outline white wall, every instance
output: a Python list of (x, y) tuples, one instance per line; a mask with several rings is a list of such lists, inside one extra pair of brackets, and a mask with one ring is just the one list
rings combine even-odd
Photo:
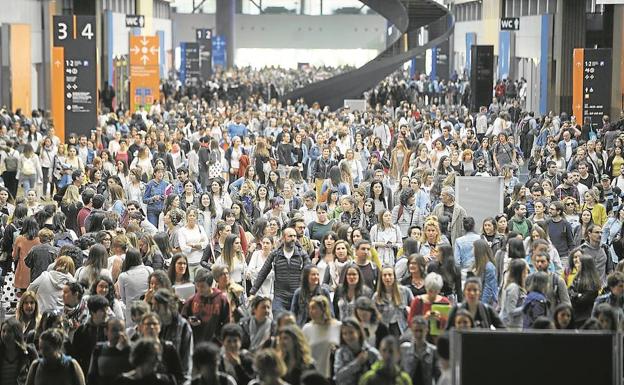
[(515, 56), (519, 58), (528, 58), (539, 59), (541, 52), (540, 46), (541, 44), (541, 15), (536, 16), (520, 17), (520, 30), (515, 31), (515, 39), (516, 43), (515, 48)]
[[(258, 62), (264, 65), (290, 65), (297, 62), (305, 62), (336, 65), (341, 64), (361, 65), (374, 57), (385, 48), (386, 36), (386, 20), (378, 15), (338, 15), (316, 16), (294, 15), (248, 15), (236, 14), (235, 19), (235, 43), (236, 49), (235, 60), (237, 65), (253, 65)], [(196, 28), (215, 28), (215, 16), (211, 14), (173, 14), (173, 46), (178, 47), (181, 42), (194, 42)]]

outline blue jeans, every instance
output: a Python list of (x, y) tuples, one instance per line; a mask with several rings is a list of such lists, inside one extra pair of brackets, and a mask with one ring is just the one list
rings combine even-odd
[(35, 188), (36, 184), (36, 175), (24, 176), (26, 175), (20, 175), (20, 179), (24, 192), (25, 193), (26, 193), (30, 190)]
[(150, 210), (148, 207), (147, 213), (147, 217), (148, 221), (158, 228), (158, 226), (159, 216), (161, 211), (159, 210)]
[(291, 300), (289, 301), (278, 296), (274, 296), (272, 304), (273, 319), (277, 319), (282, 312), (286, 311), (290, 311), (291, 306)]

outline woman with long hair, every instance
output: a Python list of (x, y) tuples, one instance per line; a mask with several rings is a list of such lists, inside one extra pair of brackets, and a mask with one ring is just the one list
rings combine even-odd
[(227, 266), (229, 271), (230, 277), (233, 282), (243, 286), (245, 286), (244, 280), (246, 279), (246, 263), (242, 248), (242, 243), (240, 237), (235, 234), (230, 234), (226, 236), (224, 244), (223, 251), (220, 256), (216, 259), (215, 264), (219, 264)]
[(576, 246), (579, 246), (585, 242), (585, 237), (588, 229), (595, 224), (594, 223), (591, 209), (586, 208), (578, 215), (579, 221), (579, 225), (574, 233), (574, 242)]
[(488, 217), (483, 220), (482, 225), (481, 238), (487, 241), (494, 254), (501, 248), (504, 241), (504, 236), (500, 234), (496, 231), (496, 220), (492, 217)]
[(171, 263), (168, 270), (168, 276), (171, 283), (173, 287), (178, 286), (190, 284), (191, 282), (187, 259), (185, 255), (181, 253), (177, 253), (171, 258)]
[(215, 213), (217, 218), (221, 218), (224, 209), (229, 209), (232, 204), (232, 200), (229, 194), (224, 191), (224, 182), (222, 178), (218, 177), (213, 179), (210, 183), (211, 187), (212, 200), (214, 203), (215, 209)]
[(408, 327), (406, 311), (413, 298), (411, 291), (407, 288), (398, 284), (393, 267), (386, 266), (380, 270), (378, 282), (376, 291), (372, 298), (382, 317), (382, 321), (387, 325), (392, 335), (399, 337)]
[(387, 265), (394, 266), (395, 263), (396, 253), (402, 245), (402, 240), (400, 228), (392, 223), (392, 214), (389, 210), (385, 209), (379, 213), (379, 222), (371, 228), (371, 240), (372, 244), (378, 251), (382, 264)]
[(203, 255), (203, 250), (209, 245), (209, 240), (204, 230), (197, 222), (198, 216), (196, 208), (189, 208), (186, 213), (186, 225), (178, 229), (178, 241), (180, 246), (180, 250), (188, 257), (189, 269), (192, 277), (194, 277), (195, 270), (199, 268)]
[(209, 245), (204, 251), (202, 256), (201, 265), (205, 268), (210, 269), (211, 265), (214, 264), (215, 260), (221, 255), (224, 245), (226, 237), (231, 234), (231, 226), (224, 221), (223, 220), (219, 220), (216, 225), (214, 237), (209, 241)]
[(394, 180), (399, 180), (400, 177), (407, 172), (409, 164), (408, 162), (409, 152), (404, 140), (398, 139), (395, 148), (391, 151), (390, 160), (390, 177)]
[(26, 335), (30, 332), (35, 330), (37, 324), (42, 316), (40, 311), (36, 293), (27, 291), (22, 294), (16, 307), (15, 318), (21, 323), (23, 335)]
[(132, 301), (137, 300), (146, 292), (149, 287), (148, 277), (153, 272), (153, 268), (143, 265), (140, 251), (134, 248), (129, 248), (126, 252), (125, 258), (123, 262), (121, 272), (118, 278), (117, 285), (119, 297), (126, 306), (126, 312), (125, 316), (126, 322), (131, 323), (130, 305)]
[(164, 260), (168, 263), (171, 259), (173, 255), (173, 249), (170, 242), (169, 235), (165, 232), (158, 232), (153, 235), (153, 240)]
[(424, 282), (427, 268), (427, 263), (425, 259), (422, 255), (415, 253), (417, 254), (410, 254), (407, 258), (408, 271), (409, 273), (400, 283), (406, 287), (409, 288), (413, 296), (421, 295), (426, 293)]
[(115, 295), (115, 288), (113, 282), (109, 276), (105, 275), (101, 275), (93, 281), (90, 287), (89, 295), (103, 295), (109, 302), (109, 315), (118, 319), (124, 319), (125, 315), (125, 306)]
[(159, 248), (156, 244), (151, 234), (145, 232), (141, 232), (137, 234), (138, 242), (138, 248), (142, 255), (143, 265), (151, 267), (155, 270), (160, 270), (164, 269), (165, 262), (162, 254)]
[(497, 300), (498, 286), (496, 274), (496, 268), (494, 264), (494, 260), (491, 249), (485, 240), (479, 239), (473, 243), (474, 253), (474, 262), (471, 270), (468, 274), (480, 278), (483, 283), (483, 291), (480, 299), (484, 304), (493, 305)]
[(588, 255), (581, 256), (578, 271), (571, 285), (568, 289), (569, 295), (574, 312), (575, 318), (575, 327), (579, 329), (591, 316), (592, 310), (594, 306), (594, 302), (602, 287), (600, 276), (597, 270), (594, 259)]
[(568, 260), (568, 266), (565, 267), (562, 276), (565, 282), (567, 287), (571, 286), (576, 276), (580, 270), (580, 259), (583, 254), (583, 251), (579, 246), (571, 251)]
[(171, 210), (176, 209), (180, 209), (181, 204), (181, 200), (179, 195), (172, 193), (166, 197), (163, 205), (163, 209), (159, 215), (158, 220), (158, 231), (164, 231), (165, 227), (165, 222), (164, 218)]
[(18, 160), (18, 165), (16, 177), (24, 191), (28, 191), (36, 187), (36, 182), (42, 179), (42, 172), (41, 163), (39, 158), (30, 144), (26, 143), (23, 147), (21, 155)]
[[(248, 263), (247, 270), (251, 281), (254, 282), (267, 259), (273, 250), (274, 244), (273, 239), (268, 236), (263, 236), (261, 239), (261, 247), (256, 249), (253, 253)], [(256, 294), (256, 295), (271, 299), (273, 298), (274, 271), (271, 270), (260, 288)]]
[(268, 175), (268, 180), (267, 178), (266, 186), (269, 192), (269, 200), (277, 196), (281, 195), (282, 188), (283, 184), (280, 176), (278, 172), (274, 171), (270, 171)]
[(37, 352), (34, 346), (27, 344), (21, 323), (14, 318), (8, 318), (1, 324), (0, 339), (0, 377), (3, 385), (19, 385), (26, 384), (28, 373), (32, 362), (37, 359)]
[(191, 207), (198, 207), (199, 203), (199, 195), (197, 194), (195, 182), (189, 179), (184, 182), (183, 187), (183, 191), (180, 198), (180, 207), (184, 210)]
[(29, 217), (24, 220), (19, 236), (14, 241), (12, 257), (17, 266), (15, 270), (14, 287), (18, 290), (24, 291), (28, 287), (31, 282), (30, 269), (25, 263), (25, 259), (33, 246), (40, 244), (40, 241), (38, 236), (39, 226), (34, 217)]
[(440, 159), (435, 173), (436, 177), (442, 176), (445, 177), (449, 175), (454, 172), (454, 170), (451, 165), (451, 159), (448, 155), (443, 155)]
[(573, 330), (575, 322), (574, 321), (574, 316), (573, 309), (571, 305), (566, 303), (560, 303), (555, 309), (552, 316), (554, 325), (556, 329), (561, 330)]
[(142, 203), (146, 185), (141, 178), (141, 170), (135, 167), (131, 169), (128, 175), (127, 183), (125, 186), (125, 193), (128, 201), (133, 201), (140, 202), (142, 208), (146, 211), (146, 205)]
[(318, 295), (322, 295), (330, 299), (330, 294), (329, 290), (321, 286), (319, 271), (317, 267), (313, 265), (308, 265), (303, 268), (300, 288), (295, 290), (291, 304), (290, 311), (296, 316), (297, 324), (301, 327), (307, 323), (310, 319), (309, 311), (309, 305), (312, 298)]
[(528, 274), (528, 267), (526, 262), (522, 259), (513, 259), (509, 265), (505, 287), (501, 290), (500, 307), (500, 311), (499, 315), (501, 319), (509, 329), (522, 330), (522, 306), (527, 293), (525, 287), (526, 278)]
[(204, 229), (205, 232), (209, 238), (212, 238), (214, 235), (217, 220), (215, 207), (211, 193), (205, 192), (200, 195), (198, 202), (198, 216), (199, 214), (198, 222)]
[(427, 218), (423, 226), (421, 243), (420, 254), (424, 256), (427, 262), (435, 260), (435, 256), (432, 251), (439, 245), (445, 243), (450, 243), (445, 235), (443, 235), (440, 229), (440, 225), (436, 217), (432, 216)]
[(435, 260), (430, 261), (427, 267), (427, 273), (435, 272), (441, 276), (443, 280), (443, 285), (440, 291), (441, 295), (448, 297), (452, 304), (460, 303), (463, 300), (461, 286), (461, 271), (456, 265), (453, 252), (453, 248), (448, 244), (440, 244), (435, 250)]
[(606, 209), (604, 205), (600, 203), (598, 197), (593, 189), (588, 189), (584, 194), (584, 203), (582, 207), (582, 211), (588, 210), (591, 212), (593, 221), (596, 224), (602, 227), (606, 223), (608, 218)]
[(319, 271), (320, 276), (323, 281), (326, 274), (326, 271), (330, 265), (334, 262), (335, 258), (334, 251), (335, 244), (338, 239), (337, 235), (334, 231), (330, 231), (325, 234), (321, 237), (319, 248), (317, 253), (312, 260), (312, 263), (316, 265)]
[(374, 363), (380, 359), (379, 351), (368, 343), (365, 333), (360, 323), (357, 319), (351, 317), (342, 320), (340, 331), (340, 345), (335, 354), (334, 367), (334, 379), (337, 384), (346, 385), (357, 385), (360, 377), (371, 368)]
[(308, 312), (310, 316), (310, 321), (303, 326), (302, 331), (303, 334), (309, 342), (311, 350), (311, 354), (314, 359), (316, 368), (325, 378), (329, 378), (332, 372), (331, 359), (333, 349), (339, 345), (340, 341), (340, 333), (341, 323), (333, 318), (329, 298), (322, 295), (318, 295), (310, 299)]
[(236, 219), (236, 223), (242, 227), (243, 231), (247, 232), (251, 231), (252, 223), (248, 218), (247, 212), (245, 208), (243, 203), (239, 200), (234, 200), (231, 206), (231, 209), (234, 214)]
[(362, 296), (369, 298), (372, 296), (373, 292), (364, 282), (361, 270), (355, 263), (348, 264), (343, 272), (342, 284), (336, 289), (333, 300), (333, 305), (334, 313), (337, 319), (342, 320), (355, 315), (355, 304), (357, 299)]
[(311, 349), (306, 338), (303, 334), (300, 328), (295, 325), (290, 325), (279, 329), (279, 342), (278, 346), (281, 356), (285, 363), (287, 368), (286, 374), (283, 378), (289, 385), (300, 385), (301, 375), (306, 371), (314, 368), (314, 360), (311, 354)]
[(95, 244), (90, 247), (88, 256), (83, 265), (77, 269), (74, 276), (76, 280), (85, 287), (91, 287), (93, 283), (99, 276), (104, 275), (108, 277), (112, 280), (112, 273), (107, 269), (109, 253), (103, 245), (99, 244)]
[(376, 215), (379, 215), (382, 211), (390, 209), (388, 200), (387, 199), (385, 189), (383, 185), (383, 182), (379, 181), (373, 181), (370, 186), (370, 197), (373, 201), (374, 205), (374, 211)]
[(340, 239), (334, 241), (332, 257), (328, 258), (326, 255), (317, 265), (318, 268), (321, 264), (325, 264), (324, 272), (319, 271), (322, 275), (322, 283), (328, 286), (331, 292), (334, 292), (339, 286), (344, 278), (343, 273), (345, 266), (353, 260), (353, 253), (347, 241)]
[(378, 216), (375, 212), (375, 204), (373, 198), (367, 198), (364, 202), (362, 212), (360, 224), (360, 228), (366, 229), (366, 231), (370, 232), (371, 228), (378, 223)]
[(255, 220), (256, 219), (263, 216), (265, 213), (271, 209), (271, 201), (269, 197), (269, 191), (266, 185), (261, 184), (257, 187), (252, 218)]
[(28, 208), (23, 204), (17, 204), (12, 217), (9, 222), (4, 228), (2, 238), (0, 242), (0, 250), (2, 254), (0, 265), (2, 269), (2, 275), (6, 275), (6, 272), (12, 268), (13, 261), (12, 258), (15, 241), (17, 238), (14, 234), (19, 234), (24, 221), (28, 214)]

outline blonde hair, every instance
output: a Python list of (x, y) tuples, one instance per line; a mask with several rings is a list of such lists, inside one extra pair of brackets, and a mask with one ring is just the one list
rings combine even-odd
[(78, 187), (72, 184), (68, 185), (68, 186), (62, 199), (62, 203), (67, 204), (75, 203), (80, 202), (81, 199)]
[(437, 233), (436, 244), (440, 243), (441, 237), (441, 232), (438, 221), (437, 222), (437, 217), (429, 217), (423, 226), (421, 238), (421, 243), (425, 243), (427, 242), (426, 229), (428, 227), (433, 227), (436, 229)]
[(323, 324), (328, 324), (332, 319), (329, 301), (324, 295), (317, 295), (311, 299), (309, 304), (310, 306), (314, 305), (318, 306), (321, 310), (323, 315)]
[(74, 262), (71, 257), (67, 256), (60, 256), (56, 261), (54, 266), (54, 270), (68, 274), (74, 275), (75, 271), (75, 266)]

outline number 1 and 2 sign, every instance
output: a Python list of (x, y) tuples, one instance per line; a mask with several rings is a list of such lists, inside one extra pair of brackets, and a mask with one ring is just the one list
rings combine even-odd
[(53, 17), (52, 79), (52, 112), (55, 128), (58, 136), (66, 139), (70, 134), (87, 135), (97, 126), (97, 81), (95, 23), (95, 16), (86, 16), (69, 15)]

